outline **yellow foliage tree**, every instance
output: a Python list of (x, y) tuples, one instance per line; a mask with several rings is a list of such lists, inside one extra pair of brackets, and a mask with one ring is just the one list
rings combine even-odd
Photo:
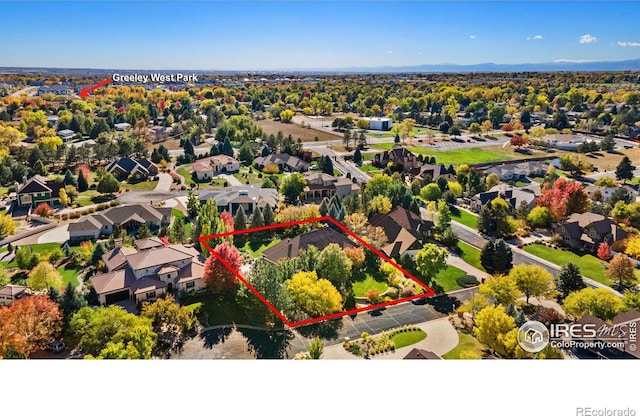
[(291, 279), (285, 282), (286, 290), (294, 303), (301, 309), (313, 317), (316, 317), (338, 312), (342, 309), (342, 297), (336, 288), (327, 279), (318, 279), (316, 272), (300, 272), (293, 275)]

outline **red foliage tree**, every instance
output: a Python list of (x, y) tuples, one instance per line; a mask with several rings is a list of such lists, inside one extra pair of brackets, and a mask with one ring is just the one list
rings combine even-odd
[(586, 212), (589, 207), (589, 197), (579, 182), (570, 182), (563, 178), (558, 178), (552, 185), (548, 183), (543, 187), (541, 195), (536, 201), (538, 206), (543, 206), (548, 208), (552, 216), (554, 221), (558, 221), (568, 215), (575, 213), (581, 213)]
[(75, 175), (78, 176), (80, 171), (82, 171), (84, 177), (88, 182), (91, 177), (90, 168), (85, 164), (77, 164), (75, 168)]
[(40, 350), (60, 332), (62, 323), (62, 315), (58, 305), (46, 295), (36, 295), (22, 298), (13, 302), (9, 308), (0, 307), (0, 358), (4, 357), (10, 349), (28, 358), (35, 351)]
[(504, 131), (508, 132), (514, 130), (514, 126), (510, 124), (506, 124), (501, 127), (502, 132), (503, 131)]
[(224, 224), (227, 231), (230, 232), (234, 231), (234, 221), (233, 217), (229, 212), (225, 211), (220, 214), (221, 219)]
[(214, 247), (213, 251), (219, 256), (213, 254), (207, 258), (204, 267), (203, 278), (209, 290), (214, 293), (219, 293), (232, 291), (236, 289), (238, 281), (234, 273), (229, 268), (239, 272), (242, 266), (242, 262), (240, 254), (236, 247), (229, 244), (230, 243), (226, 241)]
[(160, 240), (164, 246), (165, 246), (169, 245), (169, 237), (165, 235), (166, 236), (161, 237)]
[(120, 114), (124, 113), (126, 110), (127, 109), (123, 106), (121, 106), (117, 109), (117, 113)]
[(523, 146), (527, 144), (528, 142), (528, 140), (522, 136), (520, 135), (513, 135), (515, 136), (511, 138), (510, 143), (512, 146), (517, 147)]
[(608, 260), (611, 256), (611, 252), (610, 247), (607, 242), (602, 242), (599, 246), (597, 252), (597, 256), (602, 260)]
[(46, 218), (50, 217), (53, 213), (53, 209), (45, 202), (43, 202), (38, 205), (33, 212), (36, 215)]
[(166, 103), (163, 99), (162, 101), (159, 101), (157, 106), (160, 111), (164, 111), (167, 108)]

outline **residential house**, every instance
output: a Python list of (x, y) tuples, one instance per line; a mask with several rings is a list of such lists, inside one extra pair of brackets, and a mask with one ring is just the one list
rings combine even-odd
[(124, 181), (130, 178), (136, 181), (146, 180), (147, 179), (158, 174), (159, 170), (156, 164), (147, 159), (135, 159), (127, 157), (124, 157), (110, 163), (105, 169), (120, 181)]
[(504, 184), (500, 184), (493, 187), (488, 191), (480, 193), (472, 197), (470, 204), (475, 211), (479, 212), (484, 205), (498, 197), (504, 199), (509, 205), (512, 214), (524, 201), (531, 210), (536, 204), (536, 199), (541, 193), (541, 189), (538, 183), (532, 182), (531, 184), (523, 187), (518, 187)]
[(48, 180), (41, 176), (36, 175), (27, 180), (24, 176), (22, 184), (15, 184), (18, 207), (35, 207), (41, 203), (45, 202), (50, 205), (53, 205), (59, 202), (59, 190), (64, 186), (63, 184)]
[(541, 177), (546, 175), (548, 168), (548, 164), (540, 161), (529, 161), (513, 164), (503, 164), (497, 165), (486, 170), (484, 174), (489, 175), (495, 173), (501, 181), (526, 181), (528, 177)]
[(149, 137), (152, 142), (158, 142), (163, 141), (169, 138), (173, 132), (173, 128), (165, 126), (158, 125), (151, 127), (148, 131)]
[(393, 118), (379, 117), (363, 117), (362, 119), (368, 122), (368, 129), (373, 130), (379, 130), (386, 131), (391, 130), (393, 122)]
[(270, 154), (266, 156), (257, 157), (254, 161), (255, 165), (259, 170), (263, 170), (267, 166), (273, 164), (277, 165), (281, 172), (289, 171), (290, 172), (304, 172), (309, 170), (309, 163), (306, 162), (298, 157), (287, 154)]
[(429, 179), (429, 180), (434, 182), (438, 180), (438, 178), (442, 176), (446, 177), (448, 181), (456, 181), (456, 175), (449, 172), (448, 168), (447, 168), (442, 164), (424, 164), (424, 165), (411, 169), (409, 172), (421, 181)]
[(128, 130), (131, 126), (131, 124), (124, 122), (120, 123), (118, 123), (114, 124), (115, 129), (118, 131), (124, 131)]
[(107, 268), (107, 272), (93, 276), (90, 280), (101, 305), (106, 305), (121, 301), (132, 299), (139, 303), (143, 301), (152, 301), (165, 294), (174, 294), (182, 292), (191, 292), (204, 288), (205, 284), (203, 279), (204, 265), (201, 257), (197, 250), (185, 247), (181, 244), (162, 246), (151, 244), (147, 249), (144, 242), (137, 248), (122, 247), (121, 239), (116, 239), (114, 249), (104, 254), (103, 259)]
[(36, 95), (40, 96), (45, 94), (62, 95), (69, 95), (70, 91), (70, 86), (66, 85), (52, 85), (50, 86), (42, 86), (37, 90)]
[(393, 149), (376, 154), (372, 160), (372, 165), (379, 167), (384, 168), (391, 164), (398, 170), (400, 170), (408, 172), (413, 169), (419, 169), (422, 164), (415, 155), (402, 146), (395, 146)]
[(398, 258), (405, 254), (409, 249), (419, 248), (423, 240), (430, 236), (434, 227), (434, 223), (428, 220), (424, 220), (414, 213), (400, 206), (398, 206), (387, 214), (375, 214), (369, 221), (370, 226), (381, 227), (384, 231), (387, 238), (387, 244), (382, 247), (382, 251), (388, 256), (394, 258)]
[(240, 165), (239, 161), (227, 155), (218, 155), (197, 160), (193, 163), (192, 168), (193, 172), (195, 172), (196, 176), (199, 181), (207, 180), (212, 178), (219, 173), (234, 172), (239, 171)]
[(58, 131), (57, 134), (64, 142), (66, 142), (75, 138), (76, 134), (77, 133), (72, 130), (68, 129), (65, 129)]
[(279, 197), (277, 189), (265, 188), (261, 188), (255, 185), (244, 185), (227, 187), (220, 190), (204, 191), (200, 191), (198, 197), (201, 203), (205, 203), (208, 199), (214, 199), (217, 204), (219, 212), (226, 211), (235, 215), (237, 211), (238, 207), (242, 207), (247, 215), (251, 215), (256, 207), (262, 209), (268, 204), (275, 209)]
[(565, 244), (573, 248), (592, 252), (596, 251), (600, 243), (605, 242), (612, 244), (627, 237), (627, 232), (617, 225), (611, 218), (595, 213), (588, 212), (586, 213), (576, 213), (571, 215), (557, 226), (556, 232), (563, 240)]
[(600, 145), (601, 139), (595, 139), (579, 134), (549, 134), (551, 135), (546, 135), (540, 140), (540, 144), (547, 147), (550, 147), (568, 151), (577, 151), (578, 146), (586, 142), (595, 142)]
[(360, 192), (360, 186), (349, 179), (345, 177), (336, 177), (320, 172), (309, 172), (304, 174), (304, 177), (307, 182), (307, 185), (304, 189), (303, 199), (307, 202), (316, 202), (324, 198), (330, 198), (337, 194), (341, 198), (354, 192)]
[(413, 348), (407, 355), (403, 357), (403, 360), (410, 359), (431, 359), (440, 360), (443, 358), (431, 351), (426, 350), (417, 348)]
[(577, 321), (577, 325), (584, 326), (588, 325), (594, 330), (595, 334), (590, 332), (584, 331), (577, 337), (573, 340), (580, 342), (574, 351), (579, 357), (583, 357), (605, 359), (636, 359), (640, 358), (640, 337), (634, 336), (637, 330), (637, 326), (640, 321), (640, 312), (633, 310), (619, 313), (610, 324), (587, 313)]
[(29, 290), (27, 286), (9, 284), (0, 288), (0, 306), (5, 306), (9, 307), (14, 301), (23, 297), (27, 295)]
[[(602, 201), (606, 202), (610, 199), (612, 195), (619, 187), (605, 187), (593, 185), (590, 184), (584, 187), (585, 192), (586, 192), (592, 200), (594, 197), (599, 192), (602, 197)], [(622, 186), (631, 196), (632, 194), (634, 201), (638, 194), (637, 191), (628, 185)]]
[(107, 236), (113, 233), (114, 227), (118, 226), (130, 230), (135, 230), (145, 222), (151, 229), (158, 229), (163, 226), (168, 226), (171, 221), (171, 207), (154, 207), (149, 204), (136, 204), (134, 205), (122, 205), (110, 208), (104, 211), (86, 216), (76, 222), (68, 224), (69, 239), (73, 241), (90, 240), (96, 240), (102, 236)]
[(330, 244), (335, 243), (344, 248), (357, 246), (343, 234), (328, 227), (323, 227), (292, 238), (287, 238), (275, 245), (266, 249), (262, 253), (263, 257), (271, 262), (276, 263), (281, 259), (285, 259), (297, 257), (301, 250), (306, 250), (310, 246), (314, 246), (320, 251)]

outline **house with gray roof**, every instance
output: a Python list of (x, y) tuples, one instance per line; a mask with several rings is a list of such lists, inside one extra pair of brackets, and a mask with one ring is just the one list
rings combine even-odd
[(304, 172), (309, 170), (309, 163), (306, 162), (298, 157), (287, 154), (270, 154), (266, 156), (257, 157), (254, 161), (255, 165), (259, 170), (263, 170), (268, 165), (273, 164), (278, 166), (281, 172)]
[(341, 248), (353, 247), (357, 246), (343, 234), (328, 227), (323, 227), (295, 237), (283, 239), (281, 242), (267, 249), (262, 252), (263, 257), (271, 262), (276, 263), (280, 260), (299, 256), (301, 250), (306, 250), (310, 246), (315, 246), (320, 252), (331, 243), (337, 243)]
[(121, 181), (127, 180), (130, 178), (136, 181), (145, 180), (150, 177), (158, 175), (159, 170), (156, 164), (147, 159), (137, 159), (125, 157), (112, 162), (106, 166), (105, 170), (113, 175), (117, 179)]
[(26, 286), (9, 284), (4, 286), (0, 288), (0, 306), (5, 306), (9, 307), (14, 301), (21, 298), (25, 296), (29, 293), (29, 288)]
[(537, 182), (533, 182), (528, 185), (523, 187), (518, 187), (504, 184), (500, 184), (493, 187), (488, 191), (480, 193), (472, 197), (470, 204), (472, 209), (479, 212), (483, 206), (498, 197), (504, 199), (508, 204), (512, 214), (524, 201), (531, 210), (536, 204), (536, 199), (541, 193), (541, 187)]
[(205, 287), (203, 278), (204, 262), (197, 250), (178, 244), (157, 246), (156, 241), (146, 242), (141, 239), (136, 248), (122, 247), (122, 240), (116, 239), (114, 249), (102, 255), (107, 268), (107, 272), (96, 275), (90, 279), (100, 304), (107, 305), (120, 301), (132, 299), (139, 303), (145, 301), (152, 301), (165, 294), (174, 294), (182, 292), (190, 293)]
[(133, 205), (121, 205), (84, 217), (77, 221), (68, 225), (68, 230), (71, 241), (96, 240), (102, 236), (107, 236), (113, 233), (114, 227), (118, 226), (130, 230), (136, 230), (141, 224), (146, 223), (150, 229), (159, 229), (160, 227), (170, 225), (171, 219), (171, 207), (155, 207), (149, 204), (135, 204)]
[(225, 187), (219, 190), (200, 190), (198, 197), (201, 203), (205, 203), (208, 199), (214, 199), (217, 204), (219, 212), (226, 211), (235, 215), (237, 211), (238, 207), (242, 207), (248, 216), (254, 211), (256, 207), (262, 209), (268, 204), (275, 209), (279, 196), (277, 189), (264, 188), (254, 185), (242, 185), (238, 186)]
[(486, 170), (484, 174), (488, 175), (495, 173), (501, 181), (525, 181), (529, 177), (540, 177), (545, 176), (548, 169), (548, 164), (540, 161), (527, 161), (529, 162), (524, 162), (512, 164), (503, 164), (497, 165)]

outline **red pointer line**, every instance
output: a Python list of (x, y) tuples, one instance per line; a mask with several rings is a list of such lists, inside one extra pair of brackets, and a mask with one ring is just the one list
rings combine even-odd
[(77, 94), (81, 97), (89, 97), (89, 93), (99, 88), (107, 85), (112, 82), (112, 78), (108, 78), (89, 88), (83, 88), (79, 94)]

